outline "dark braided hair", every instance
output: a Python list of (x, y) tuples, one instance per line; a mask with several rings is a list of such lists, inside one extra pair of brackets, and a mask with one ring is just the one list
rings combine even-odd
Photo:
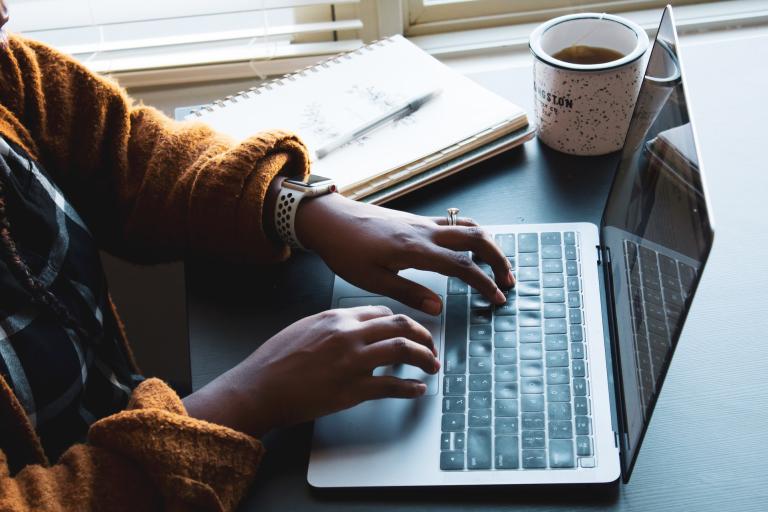
[(71, 314), (64, 304), (32, 274), (28, 266), (22, 258), (11, 235), (11, 228), (6, 209), (5, 185), (3, 177), (0, 175), (0, 256), (5, 262), (13, 275), (27, 292), (31, 295), (33, 302), (41, 306), (52, 314), (65, 326), (73, 330), (81, 340), (86, 341), (94, 338)]

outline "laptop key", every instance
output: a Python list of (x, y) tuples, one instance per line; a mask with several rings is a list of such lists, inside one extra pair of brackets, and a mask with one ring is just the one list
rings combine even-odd
[(551, 439), (549, 443), (549, 460), (551, 468), (571, 468), (575, 467), (573, 440), (557, 439)]
[(521, 270), (525, 267), (539, 267), (539, 258), (538, 253), (533, 252), (531, 253), (523, 253), (519, 255), (518, 261), (519, 265), (519, 269)]
[(584, 359), (585, 355), (584, 350), (584, 344), (580, 342), (572, 342), (571, 345), (571, 357), (574, 359)]
[(546, 303), (565, 303), (565, 297), (564, 290), (560, 289), (552, 288), (545, 288), (543, 291), (543, 301)]
[(547, 403), (548, 413), (548, 417), (549, 421), (556, 421), (571, 420), (571, 407), (569, 403), (557, 402), (553, 402), (548, 404)]
[(567, 287), (568, 291), (579, 291), (580, 287), (579, 278), (575, 276), (569, 276), (566, 280)]
[(466, 376), (462, 374), (460, 375), (445, 375), (443, 384), (443, 394), (447, 396), (464, 396), (466, 393)]
[(448, 282), (448, 295), (459, 294), (467, 294), (469, 288), (467, 284), (462, 281), (458, 278), (454, 277), (449, 277)]
[(504, 254), (506, 256), (511, 257), (515, 256), (515, 234), (500, 234), (495, 236), (496, 243)]
[(546, 450), (531, 450), (523, 449), (522, 452), (522, 465), (524, 469), (535, 469), (546, 468)]
[(519, 298), (518, 307), (520, 311), (537, 311), (541, 309), (541, 300), (539, 296), (527, 296)]
[(495, 394), (496, 399), (510, 399), (518, 397), (518, 387), (517, 382), (496, 382), (494, 386)]
[(575, 378), (573, 381), (573, 392), (574, 396), (585, 396), (588, 394), (587, 387), (586, 379), (582, 378)]
[(490, 309), (484, 309), (480, 310), (471, 310), (470, 315), (470, 323), (474, 325), (479, 324), (490, 324), (492, 319), (492, 315)]
[(577, 258), (577, 250), (575, 246), (566, 245), (564, 250), (565, 258), (568, 260), (576, 260)]
[(526, 281), (528, 282), (521, 282), (517, 283), (516, 287), (517, 291), (519, 297), (530, 296), (537, 296), (541, 294), (540, 286), (538, 282)]
[(542, 273), (552, 273), (561, 274), (563, 271), (563, 264), (561, 260), (553, 259), (542, 260)]
[(445, 413), (464, 413), (466, 406), (466, 401), (465, 397), (461, 396), (453, 396), (449, 397), (443, 397), (443, 406), (442, 411)]
[(543, 352), (541, 343), (524, 343), (526, 344), (521, 344), (519, 353), (521, 360), (540, 360), (543, 356)]
[(490, 375), (470, 375), (469, 380), (469, 391), (490, 391), (492, 387), (492, 380)]
[(492, 365), (490, 357), (469, 357), (469, 370), (471, 374), (487, 374), (491, 373)]
[(441, 450), (450, 450), (451, 448), (451, 434), (449, 433), (442, 433), (441, 436)]
[(550, 421), (548, 425), (549, 427), (548, 433), (550, 439), (573, 439), (573, 428), (572, 423), (569, 419), (568, 421)]
[(445, 333), (444, 366), (446, 374), (464, 374), (466, 371), (467, 345), (466, 338), (468, 318), (468, 296), (448, 295), (446, 302), (445, 314), (446, 322)]
[(491, 343), (490, 339), (482, 341), (471, 341), (469, 344), (469, 356), (490, 356), (492, 351), (491, 347)]
[(495, 331), (500, 332), (517, 331), (517, 320), (516, 316), (498, 316), (494, 318), (494, 327)]
[(544, 273), (542, 276), (542, 283), (544, 288), (562, 288), (565, 284), (563, 275), (558, 273)]
[(547, 368), (546, 377), (547, 375), (547, 385), (568, 384), (570, 380), (568, 368), (566, 367), (553, 367), (551, 368)]
[(520, 339), (521, 343), (540, 343), (542, 340), (542, 335), (540, 327), (524, 327), (520, 329)]
[(544, 412), (544, 398), (543, 394), (523, 394), (521, 400), (521, 405), (522, 411), (527, 412)]
[(494, 429), (496, 434), (511, 435), (517, 435), (519, 431), (519, 423), (517, 417), (496, 417), (494, 421)]
[(574, 413), (577, 415), (588, 415), (589, 413), (588, 399), (585, 397), (574, 397)]
[(583, 327), (578, 325), (571, 325), (570, 342), (584, 342), (584, 334)]
[(589, 456), (593, 455), (592, 444), (590, 437), (586, 436), (576, 436), (576, 451), (578, 456)]
[(564, 318), (566, 315), (566, 309), (565, 304), (549, 303), (545, 303), (543, 308), (544, 314), (544, 318)]
[(491, 428), (469, 428), (467, 438), (467, 465), (468, 469), (490, 469), (491, 463)]
[(543, 367), (541, 361), (531, 360), (527, 360), (525, 361), (521, 361), (520, 366), (520, 373), (522, 377), (535, 377), (543, 375)]
[(465, 431), (465, 415), (461, 413), (445, 413), (442, 417), (442, 424), (441, 424), (443, 432), (448, 432)]
[(542, 259), (562, 259), (562, 251), (561, 246), (557, 245), (543, 245), (541, 248), (541, 255)]
[(569, 363), (568, 353), (565, 351), (550, 351), (546, 353), (546, 363), (547, 367), (567, 367)]
[(583, 323), (582, 313), (580, 309), (574, 308), (569, 308), (568, 315), (569, 323), (573, 325), (579, 325)]
[(498, 332), (494, 334), (494, 347), (498, 348), (517, 347), (517, 333), (513, 331), (511, 332)]
[(517, 469), (519, 466), (519, 457), (518, 448), (519, 442), (517, 436), (509, 435), (497, 435), (495, 438), (495, 450), (494, 465), (496, 469)]
[(491, 409), (470, 409), (468, 413), (468, 423), (469, 427), (491, 427)]
[(509, 365), (517, 363), (517, 350), (513, 348), (512, 349), (506, 348), (508, 349), (498, 349), (494, 351), (494, 361), (496, 365)]
[(563, 233), (563, 238), (566, 245), (575, 245), (576, 241), (575, 238), (575, 232), (569, 232), (571, 231)]
[(496, 399), (495, 402), (495, 417), (514, 417), (518, 416), (519, 412), (518, 399)]
[(575, 416), (575, 431), (577, 435), (591, 435), (591, 425), (590, 418), (586, 416)]
[(517, 306), (516, 301), (514, 296), (508, 298), (504, 304), (495, 306), (493, 311), (495, 316), (509, 316), (517, 314)]
[(465, 432), (457, 432), (452, 434), (453, 436), (453, 445), (456, 450), (465, 450)]
[(569, 276), (574, 276), (578, 275), (578, 265), (577, 261), (573, 260), (566, 260), (566, 264), (565, 266), (566, 270), (566, 274)]
[(472, 294), (470, 300), (470, 307), (473, 309), (487, 309), (491, 307), (490, 301), (483, 296), (478, 294)]
[(581, 308), (581, 297), (579, 292), (569, 292), (567, 301), (569, 308)]
[(530, 449), (545, 448), (545, 434), (543, 430), (528, 430), (522, 432), (522, 445), (524, 449)]
[(569, 402), (571, 397), (570, 390), (570, 386), (566, 385), (551, 385), (547, 387), (547, 396), (549, 402)]
[(521, 328), (530, 327), (539, 327), (541, 324), (541, 313), (538, 311), (520, 311), (518, 316), (519, 322)]
[(453, 450), (451, 451), (443, 451), (440, 455), (440, 470), (464, 470), (464, 451)]
[(567, 331), (567, 325), (565, 319), (545, 319), (544, 324), (544, 330), (545, 334), (565, 334)]
[(567, 337), (563, 334), (559, 334), (555, 335), (545, 335), (545, 347), (547, 351), (554, 351), (567, 350), (568, 346), (568, 342)]
[(538, 234), (534, 233), (523, 233), (518, 236), (518, 251), (521, 253), (525, 253), (538, 252), (539, 243), (538, 242)]
[(471, 325), (469, 330), (470, 336), (470, 340), (490, 340), (492, 332), (491, 325)]
[(523, 412), (522, 415), (522, 427), (524, 431), (529, 430), (544, 430), (545, 426), (544, 412)]
[[(544, 391), (544, 382), (542, 377), (525, 377), (521, 379), (521, 386), (520, 384), (521, 393), (538, 394), (542, 394)], [(544, 395), (539, 395), (542, 396), (542, 400)]]
[(491, 392), (469, 392), (469, 409), (489, 409), (491, 406)]
[(517, 365), (496, 365), (494, 368), (495, 381), (499, 383), (508, 382), (516, 382), (518, 378), (518, 369)]
[(574, 377), (586, 377), (586, 367), (585, 362), (582, 358), (573, 360), (571, 365)]
[(541, 245), (561, 245), (561, 232), (545, 232), (541, 234)]

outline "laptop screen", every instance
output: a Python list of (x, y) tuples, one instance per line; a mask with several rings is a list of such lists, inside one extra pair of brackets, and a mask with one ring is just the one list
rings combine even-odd
[(665, 9), (627, 135), (620, 162), (603, 215), (601, 230), (602, 241), (610, 252), (611, 289), (614, 313), (613, 333), (615, 362), (619, 365), (617, 376), (622, 405), (622, 460), (624, 479), (628, 480), (660, 390), (713, 239), (701, 176), (698, 157), (677, 50), (678, 44), (671, 9)]

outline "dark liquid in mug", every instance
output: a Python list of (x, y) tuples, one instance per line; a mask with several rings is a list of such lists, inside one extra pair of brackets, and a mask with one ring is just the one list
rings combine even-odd
[(563, 61), (576, 64), (601, 64), (617, 60), (622, 58), (625, 55), (615, 50), (607, 48), (582, 45), (572, 45), (561, 50), (553, 55), (554, 58)]

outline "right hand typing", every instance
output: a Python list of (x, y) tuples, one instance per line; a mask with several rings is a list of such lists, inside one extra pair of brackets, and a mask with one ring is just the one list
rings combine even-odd
[(405, 315), (393, 315), (391, 310), (383, 306), (364, 306), (355, 308), (331, 310), (305, 318), (291, 325), (271, 338), (241, 363), (183, 401), (190, 415), (258, 436), (274, 428), (295, 424), (351, 407), (367, 400), (383, 398), (416, 398), (426, 391), (425, 383), (388, 376), (372, 376), (373, 370), (381, 365), (404, 364), (415, 365), (431, 375), (439, 371), (440, 363), (429, 331)]

